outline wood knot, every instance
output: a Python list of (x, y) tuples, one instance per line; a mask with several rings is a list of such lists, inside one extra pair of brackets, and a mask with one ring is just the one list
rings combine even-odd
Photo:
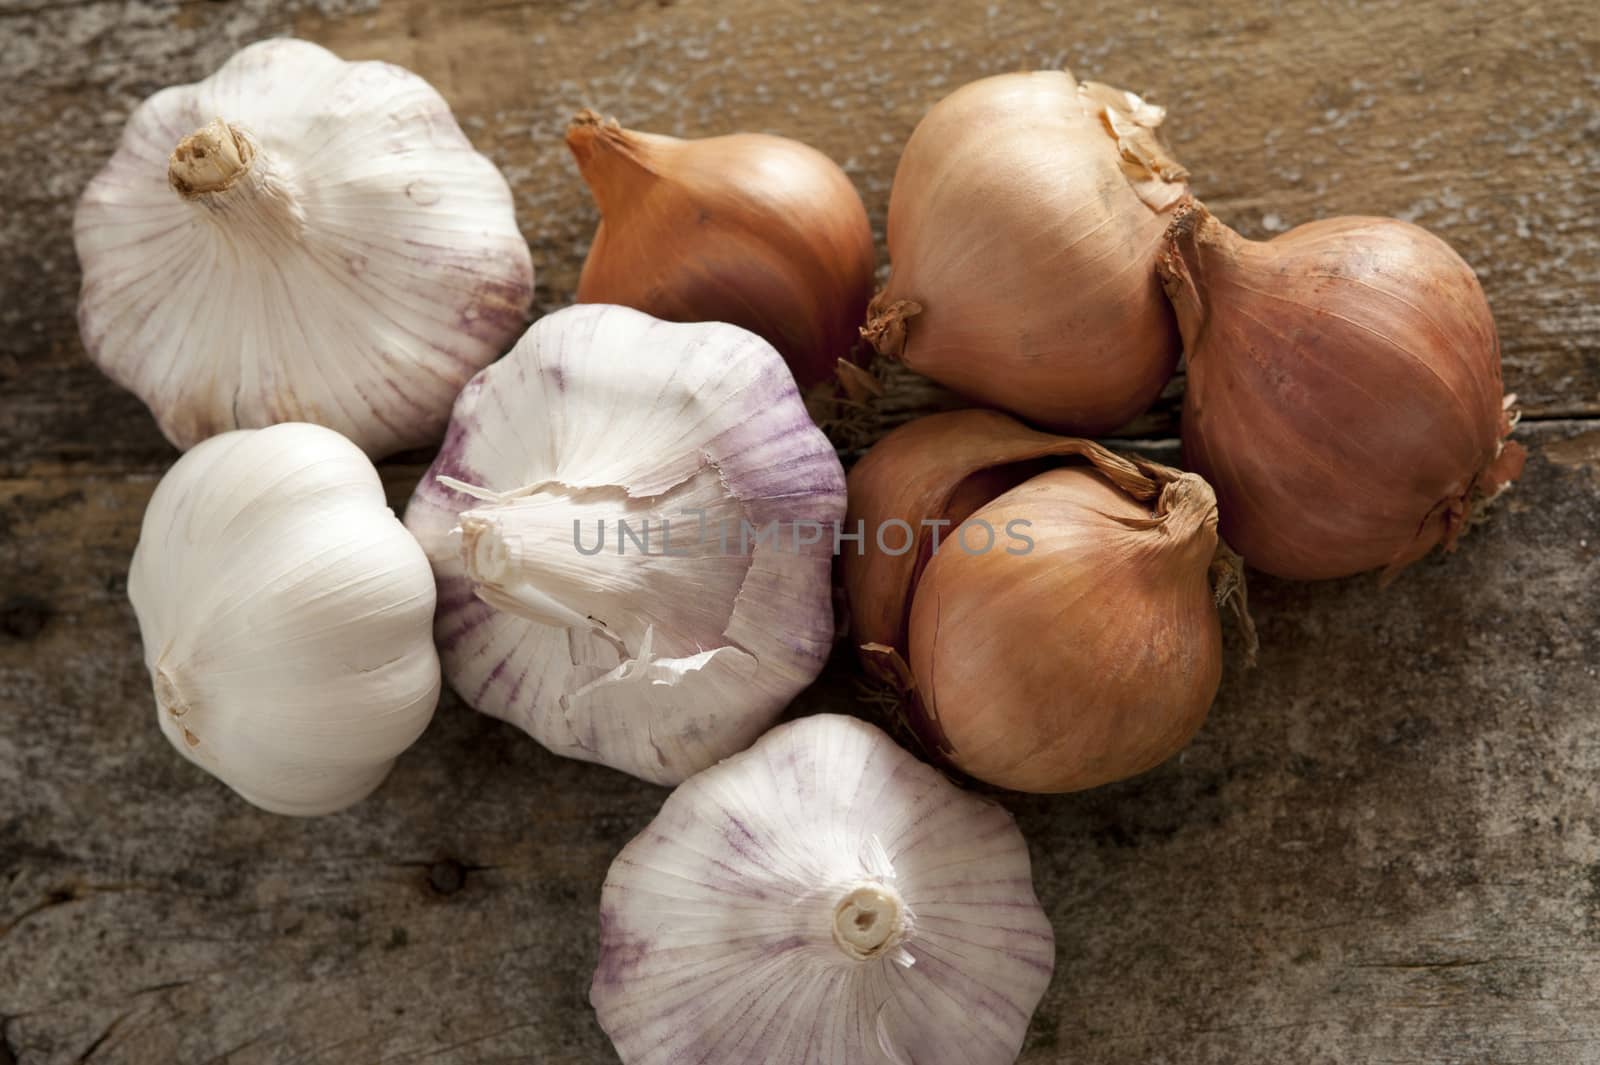
[(453, 859), (445, 859), (428, 866), (428, 885), (433, 892), (442, 896), (450, 896), (460, 891), (465, 886), (467, 870), (461, 863)]

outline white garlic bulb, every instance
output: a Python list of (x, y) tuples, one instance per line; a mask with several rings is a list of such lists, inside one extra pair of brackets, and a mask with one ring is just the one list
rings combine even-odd
[(217, 432), (289, 421), (315, 422), (338, 430), (375, 457), (438, 440), (456, 394), (470, 375), (501, 353), (525, 325), (534, 282), (529, 250), (516, 225), (509, 187), (492, 162), (473, 150), (438, 93), (423, 78), (382, 62), (346, 62), (311, 42), (277, 38), (245, 47), (206, 80), (157, 92), (132, 113), (116, 152), (83, 193), (73, 225), (83, 276), (78, 319), (85, 348), (106, 374), (144, 399), (170, 441), (184, 449)]
[(442, 451), (409, 503), (405, 521), (433, 561), (440, 589), (436, 634), (447, 680), (470, 706), (518, 725), (557, 753), (603, 763), (658, 783), (673, 783), (749, 745), (821, 670), (833, 638), (830, 574), (835, 525), (843, 516), (846, 486), (836, 453), (808, 417), (785, 362), (769, 344), (741, 328), (721, 323), (671, 324), (621, 306), (581, 305), (544, 317), (501, 360), (476, 376), (458, 399)]
[(154, 691), (160, 728), (177, 750), (256, 805), (279, 814), (314, 815), (341, 809), (370, 794), (429, 723), (440, 692), (440, 670), (430, 633), (436, 590), (423, 552), (388, 508), (377, 472), (364, 454), (341, 435), (316, 425), (290, 423), (217, 435), (190, 450), (164, 475), (146, 510), (128, 581)]
[(669, 797), (657, 817), (614, 861), (601, 892), (599, 962), (590, 1001), (625, 1065), (701, 1062), (707, 1065), (1004, 1065), (1013, 1061), (1055, 965), (1053, 931), (1033, 892), (1027, 846), (1009, 814), (995, 803), (962, 791), (868, 723), (823, 714), (778, 727), (747, 751), (690, 779)]

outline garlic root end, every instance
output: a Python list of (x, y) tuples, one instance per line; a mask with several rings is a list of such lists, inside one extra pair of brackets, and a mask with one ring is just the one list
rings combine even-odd
[(229, 189), (250, 169), (256, 155), (255, 146), (248, 137), (219, 117), (182, 139), (169, 158), (168, 179), (170, 186), (187, 200)]
[(834, 909), (833, 934), (836, 945), (849, 957), (858, 961), (867, 961), (885, 954), (897, 947), (905, 937), (907, 912), (902, 899), (893, 887), (881, 882), (870, 882), (857, 886), (843, 896)]

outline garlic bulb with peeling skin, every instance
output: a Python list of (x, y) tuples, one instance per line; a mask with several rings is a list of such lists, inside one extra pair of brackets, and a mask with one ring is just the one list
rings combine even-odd
[(529, 249), (517, 229), (508, 185), (490, 161), (472, 149), (438, 92), (413, 73), (381, 61), (348, 63), (309, 42), (281, 38), (249, 45), (203, 82), (165, 89), (145, 101), (130, 118), (117, 151), (83, 194), (73, 224), (83, 274), (78, 320), (84, 345), (100, 368), (147, 403), (170, 441), (184, 449), (217, 432), (289, 421), (312, 421), (338, 430), (375, 457), (439, 440), (454, 397), (468, 378), (504, 350), (524, 326), (534, 284)]
[(671, 795), (654, 821), (614, 860), (601, 893), (599, 961), (590, 1000), (625, 1065), (758, 1062), (764, 1065), (1004, 1065), (1013, 1061), (1055, 965), (1053, 931), (1033, 892), (1027, 846), (1010, 815), (996, 803), (962, 791), (868, 724), (846, 717), (822, 714), (777, 727), (748, 751), (692, 778)]
[(331, 429), (291, 423), (218, 435), (189, 450), (162, 479), (146, 509), (127, 584), (156, 698), (159, 725), (175, 749), (256, 805), (277, 813), (307, 816), (340, 810), (369, 794), (428, 724), (440, 692), (440, 669), (430, 633), (436, 593), (425, 555), (388, 507), (378, 474), (362, 451)]
[(669, 785), (749, 745), (820, 671), (834, 635), (830, 579), (833, 529), (844, 510), (844, 475), (832, 447), (808, 417), (782, 357), (759, 337), (728, 324), (668, 324), (628, 308), (583, 304), (546, 317), (532, 327), (507, 357), (479, 374), (460, 395), (442, 452), (416, 490), (405, 520), (432, 560), (440, 587), (436, 632), (446, 676), (466, 703), (518, 725), (555, 752), (608, 765)]

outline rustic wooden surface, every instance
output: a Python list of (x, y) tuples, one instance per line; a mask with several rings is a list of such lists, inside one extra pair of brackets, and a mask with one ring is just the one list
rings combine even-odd
[[(144, 503), (172, 454), (138, 403), (86, 362), (75, 334), (71, 207), (137, 101), (163, 85), (203, 77), (240, 44), (285, 31), (418, 69), (450, 98), (472, 139), (507, 170), (540, 272), (539, 309), (568, 301), (595, 217), (558, 136), (572, 110), (591, 105), (644, 129), (693, 135), (754, 128), (806, 138), (846, 165), (880, 228), (897, 149), (927, 105), (982, 73), (1060, 64), (1146, 93), (1172, 109), (1170, 139), (1212, 207), (1251, 236), (1341, 211), (1393, 214), (1436, 228), (1481, 272), (1501, 326), (1508, 385), (1524, 397), (1527, 476), (1456, 557), (1425, 561), (1384, 593), (1368, 578), (1310, 586), (1258, 580), (1251, 595), (1264, 646), (1260, 669), (1230, 675), (1209, 724), (1184, 756), (1138, 780), (1076, 797), (1006, 799), (1027, 833), (1059, 942), (1059, 968), (1023, 1051), (1026, 1063), (1422, 1062), (1545, 1065), (1600, 1062), (1600, 181), (1600, 40), (1586, 4), (1559, 2), (1222, 5), (648, 0), (319, 3), (0, 0), (0, 834), (0, 1064), (132, 1063), (607, 1062), (612, 1055), (585, 1002), (596, 946), (595, 897), (611, 856), (651, 818), (664, 793), (615, 773), (551, 757), (521, 734), (446, 700), (430, 730), (376, 796), (346, 814), (307, 823), (260, 814), (169, 751), (157, 731), (123, 579)], [(854, 688), (841, 665), (805, 700), (809, 708), (846, 705)], [(385, 468), (398, 504), (421, 469), (414, 460)]]

